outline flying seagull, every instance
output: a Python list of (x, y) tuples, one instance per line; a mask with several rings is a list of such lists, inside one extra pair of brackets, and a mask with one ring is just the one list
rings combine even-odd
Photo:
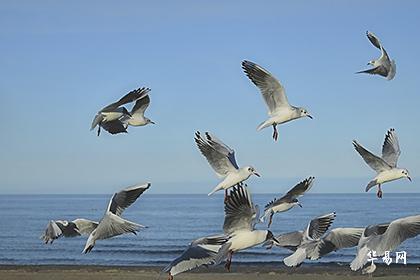
[(402, 243), (406, 240), (414, 237), (420, 234), (420, 215), (419, 215), (396, 219), (390, 223), (388, 223), (373, 225), (366, 227), (359, 241), (358, 246), (357, 254), (355, 258), (351, 263), (350, 267), (354, 271), (361, 269), (368, 262), (369, 254), (378, 257), (384, 256), (386, 251), (393, 251)]
[(246, 186), (238, 185), (231, 189), (224, 206), (225, 214), (225, 218), (223, 228), (225, 234), (228, 238), (228, 241), (223, 244), (218, 252), (215, 262), (217, 264), (227, 258), (225, 268), (230, 271), (230, 268), (233, 254), (241, 250), (253, 247), (266, 241), (271, 240), (277, 242), (270, 230), (256, 230), (255, 225), (259, 219), (259, 215), (258, 206), (254, 206), (249, 192)]
[(312, 260), (317, 260), (326, 255), (332, 252), (340, 249), (353, 247), (358, 245), (358, 242), (363, 232), (364, 228), (335, 228), (320, 238), (307, 243), (304, 231), (297, 231), (279, 235), (275, 237), (278, 241), (278, 243), (270, 241), (263, 245), (269, 245), (266, 249), (271, 249), (273, 245), (285, 248), (295, 252), (300, 248), (305, 248), (301, 256), (296, 258), (296, 261), (291, 263), (294, 267), (303, 262), (305, 254), (306, 258)]
[(83, 252), (87, 253), (91, 251), (95, 245), (96, 240), (101, 240), (127, 233), (131, 233), (135, 234), (140, 228), (144, 228), (146, 227), (121, 218), (123, 211), (136, 201), (139, 196), (150, 187), (150, 183), (145, 184), (132, 186), (114, 194), (109, 203), (105, 213), (102, 219), (94, 230), (90, 233)]
[(227, 196), (227, 189), (228, 189), (248, 179), (252, 175), (260, 176), (252, 166), (247, 166), (240, 168), (236, 162), (234, 151), (213, 135), (205, 131), (205, 138), (202, 137), (200, 132), (198, 130), (195, 134), (195, 141), (199, 149), (219, 177), (224, 179), (208, 194), (209, 196), (218, 191), (224, 189), (225, 191), (225, 200)]
[[(111, 130), (110, 133), (112, 134), (116, 134), (114, 128), (119, 120), (122, 118), (134, 117), (132, 115), (123, 105), (136, 101), (144, 97), (151, 90), (145, 87), (134, 90), (131, 91), (117, 101), (107, 106), (102, 109), (96, 114), (91, 126), (91, 131), (98, 125), (98, 130), (97, 135), (100, 136), (100, 128), (105, 126), (106, 129)], [(115, 121), (109, 125), (106, 125), (106, 123)], [(118, 129), (121, 130), (121, 128)]]
[(127, 114), (118, 119), (108, 122), (104, 123), (102, 126), (105, 130), (112, 134), (127, 133), (128, 126), (144, 126), (150, 124), (155, 124), (155, 122), (144, 116), (144, 114), (150, 103), (150, 98), (148, 94), (151, 90), (148, 88), (144, 88), (132, 109), (129, 114)]
[(303, 262), (306, 258), (310, 258), (317, 259), (320, 257), (316, 250), (317, 246), (321, 241), (322, 236), (324, 235), (330, 226), (333, 222), (336, 216), (335, 212), (334, 212), (316, 218), (311, 220), (304, 231), (291, 232), (283, 236), (275, 237), (278, 242), (272, 242), (278, 246), (289, 248), (295, 252), (284, 259), (285, 265), (290, 266), (297, 266)]
[(374, 186), (378, 185), (378, 189), (377, 194), (378, 198), (382, 198), (381, 184), (402, 178), (406, 178), (411, 181), (408, 170), (399, 168), (397, 166), (398, 157), (399, 157), (401, 153), (397, 136), (395, 130), (392, 128), (388, 130), (385, 139), (382, 149), (382, 157), (377, 156), (367, 150), (362, 146), (355, 140), (353, 142), (354, 147), (368, 165), (377, 172), (377, 176), (371, 181), (370, 181), (365, 190), (366, 192), (370, 190)]
[(272, 218), (275, 213), (288, 211), (293, 207), (297, 205), (302, 207), (297, 198), (301, 196), (311, 188), (313, 183), (314, 177), (310, 177), (296, 185), (283, 196), (278, 199), (276, 198), (268, 203), (265, 207), (264, 214), (261, 218), (261, 222), (264, 222), (265, 218), (269, 216), (269, 221), (268, 226), (269, 228), (272, 222)]
[(361, 73), (376, 74), (384, 77), (388, 80), (392, 80), (396, 73), (396, 65), (394, 60), (391, 60), (386, 51), (382, 45), (379, 39), (376, 35), (371, 32), (367, 31), (366, 34), (370, 42), (377, 48), (381, 51), (381, 55), (377, 60), (373, 60), (369, 61), (368, 65), (371, 65), (373, 68), (357, 72), (355, 74)]
[(273, 126), (274, 131), (273, 134), (273, 139), (276, 141), (278, 137), (277, 125), (285, 123), (298, 118), (306, 117), (313, 118), (305, 108), (292, 106), (289, 103), (283, 87), (277, 79), (269, 72), (260, 66), (250, 61), (244, 60), (242, 63), (242, 67), (245, 73), (248, 77), (260, 90), (265, 102), (268, 107), (268, 111), (269, 119), (260, 124), (257, 128), (258, 131), (269, 126)]
[(191, 270), (199, 267), (203, 265), (209, 265), (214, 264), (217, 254), (221, 246), (226, 242), (227, 242), (228, 238), (222, 235), (216, 236), (203, 237), (192, 241), (188, 247), (179, 257), (174, 260), (166, 267), (161, 272), (168, 272), (168, 280), (172, 280), (174, 276), (183, 272)]
[(62, 220), (55, 220), (57, 221), (52, 220), (48, 223), (44, 233), (40, 238), (47, 244), (49, 243), (52, 244), (54, 240), (58, 239), (62, 236), (67, 237), (74, 237), (84, 235), (88, 235), (98, 226), (97, 222), (81, 218), (79, 218), (72, 221)]

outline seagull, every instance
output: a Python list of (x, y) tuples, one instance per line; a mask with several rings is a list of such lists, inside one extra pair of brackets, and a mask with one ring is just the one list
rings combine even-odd
[(369, 61), (368, 65), (371, 65), (373, 68), (357, 72), (355, 74), (361, 73), (376, 74), (384, 77), (388, 80), (392, 80), (396, 73), (396, 66), (395, 61), (390, 59), (386, 51), (380, 42), (379, 38), (371, 32), (367, 31), (366, 34), (370, 42), (377, 48), (381, 50), (381, 56), (377, 60), (373, 60)]
[(54, 240), (58, 239), (62, 236), (67, 237), (74, 237), (84, 235), (88, 235), (98, 226), (97, 222), (81, 218), (79, 218), (72, 221), (62, 220), (55, 220), (57, 221), (52, 220), (48, 223), (44, 234), (40, 237), (47, 245), (48, 243), (52, 244)]
[(201, 134), (198, 130), (195, 134), (195, 141), (199, 149), (219, 177), (224, 179), (208, 194), (209, 196), (218, 191), (224, 189), (225, 191), (225, 200), (227, 196), (227, 189), (228, 189), (248, 179), (251, 175), (260, 176), (252, 166), (247, 166), (240, 168), (236, 162), (234, 151), (213, 135), (208, 132), (205, 132), (205, 140), (201, 135)]
[(129, 114), (127, 114), (118, 119), (108, 122), (104, 123), (102, 126), (105, 130), (112, 134), (127, 133), (127, 129), (129, 125), (132, 126), (144, 126), (150, 124), (155, 124), (155, 122), (144, 116), (144, 114), (150, 103), (150, 98), (148, 94), (150, 90), (149, 88), (143, 88), (144, 90), (140, 93), (140, 97), (138, 98)]
[[(119, 119), (123, 118), (132, 117), (132, 115), (126, 108), (121, 105), (124, 105), (130, 103), (142, 98), (151, 90), (145, 87), (137, 89), (131, 91), (117, 101), (107, 106), (102, 109), (96, 114), (91, 126), (91, 131), (98, 125), (98, 130), (97, 135), (100, 136), (100, 130), (101, 126), (110, 129), (106, 124), (108, 122), (121, 120)], [(113, 131), (112, 129), (115, 125), (115, 123), (111, 125), (111, 131)], [(109, 132), (112, 134), (116, 134), (117, 133)]]
[(269, 240), (277, 241), (270, 230), (256, 230), (255, 226), (259, 219), (259, 211), (258, 206), (254, 206), (249, 192), (246, 186), (238, 185), (232, 188), (224, 206), (225, 214), (225, 218), (223, 228), (225, 234), (228, 238), (228, 241), (221, 246), (216, 257), (215, 263), (218, 264), (225, 259), (227, 259), (225, 267), (229, 272), (233, 254), (238, 251), (253, 247)]
[(285, 258), (284, 261), (285, 265), (290, 266), (297, 266), (303, 262), (307, 258), (315, 258), (316, 254), (318, 259), (320, 255), (315, 253), (317, 245), (321, 242), (322, 237), (328, 229), (333, 222), (336, 216), (335, 212), (334, 212), (316, 218), (311, 220), (308, 225), (304, 231), (299, 231), (286, 234), (284, 237), (280, 236), (280, 240), (276, 237), (277, 243), (276, 241), (272, 242), (278, 246), (289, 248), (295, 252), (293, 254)]
[(296, 185), (283, 196), (277, 200), (276, 198), (268, 203), (265, 207), (264, 214), (259, 221), (263, 222), (268, 215), (269, 219), (268, 228), (269, 228), (272, 222), (272, 218), (275, 213), (288, 211), (292, 208), (297, 205), (302, 207), (297, 198), (301, 196), (311, 188), (313, 183), (314, 177), (310, 177)]
[(278, 241), (277, 243), (270, 241), (263, 245), (270, 245), (266, 249), (271, 249), (273, 245), (285, 248), (295, 252), (300, 248), (304, 247), (305, 250), (301, 257), (293, 264), (296, 266), (303, 262), (303, 255), (306, 254), (306, 258), (312, 260), (317, 260), (326, 255), (332, 252), (340, 249), (353, 247), (358, 245), (358, 242), (363, 232), (364, 228), (335, 228), (325, 235), (318, 239), (305, 244), (306, 239), (303, 231), (297, 231), (279, 235), (275, 237)]
[(209, 265), (214, 264), (217, 254), (221, 246), (226, 242), (227, 242), (228, 238), (223, 235), (218, 235), (216, 236), (202, 237), (191, 242), (187, 249), (177, 258), (171, 262), (168, 266), (163, 269), (162, 272), (168, 272), (168, 280), (172, 280), (174, 276), (183, 272), (191, 270), (199, 267), (203, 265)]
[(277, 142), (278, 136), (277, 125), (285, 123), (298, 118), (306, 117), (313, 118), (305, 108), (292, 106), (289, 103), (283, 87), (277, 79), (269, 72), (260, 66), (250, 61), (244, 60), (242, 63), (242, 67), (245, 73), (248, 77), (260, 90), (264, 99), (264, 100), (268, 107), (268, 111), (269, 119), (260, 124), (257, 128), (258, 131), (269, 126), (273, 126), (274, 131), (273, 134), (273, 139)]
[(353, 271), (356, 271), (363, 268), (363, 267), (368, 261), (370, 253), (378, 257), (384, 256), (386, 251), (393, 251), (402, 243), (409, 238), (413, 238), (420, 234), (420, 215), (416, 215), (397, 219), (389, 223), (373, 225), (366, 227), (359, 241), (356, 258), (351, 262), (350, 266)]
[(374, 186), (378, 185), (378, 189), (377, 194), (378, 198), (382, 198), (381, 184), (402, 178), (406, 178), (411, 182), (411, 178), (407, 169), (402, 169), (397, 167), (398, 156), (399, 157), (401, 153), (397, 136), (395, 130), (392, 128), (388, 130), (388, 131), (385, 137), (384, 143), (382, 147), (382, 157), (379, 157), (367, 150), (362, 146), (355, 140), (353, 141), (353, 145), (356, 150), (361, 156), (368, 165), (377, 172), (377, 176), (371, 181), (370, 181), (365, 190), (367, 192)]
[(114, 194), (109, 203), (105, 213), (102, 219), (94, 230), (90, 234), (86, 243), (83, 253), (89, 253), (94, 247), (96, 240), (101, 240), (127, 233), (131, 233), (135, 234), (141, 228), (145, 228), (145, 226), (131, 222), (122, 218), (121, 217), (122, 212), (138, 199), (138, 197), (151, 186), (150, 182), (145, 184), (137, 185), (125, 189), (119, 192)]

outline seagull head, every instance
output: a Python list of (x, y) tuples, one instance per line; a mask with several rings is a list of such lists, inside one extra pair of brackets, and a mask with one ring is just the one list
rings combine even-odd
[(247, 167), (247, 171), (248, 171), (250, 175), (254, 175), (258, 177), (260, 177), (260, 176), (259, 172), (258, 174), (254, 167), (250, 166)]
[(367, 65), (369, 65), (374, 66), (376, 61), (374, 60), (372, 60), (368, 62)]
[(300, 202), (299, 203), (298, 199), (294, 198), (292, 201), (293, 204), (296, 205), (297, 205), (302, 208), (302, 206)]
[(146, 119), (146, 124), (154, 124), (156, 123), (151, 120), (147, 118)]
[(409, 171), (406, 169), (401, 169), (401, 170), (402, 177), (406, 177), (411, 183), (412, 180), (409, 174)]
[(305, 110), (307, 109), (301, 107), (300, 109), (299, 107), (299, 116), (302, 117), (307, 117), (313, 119), (313, 117), (309, 114), (308, 110)]

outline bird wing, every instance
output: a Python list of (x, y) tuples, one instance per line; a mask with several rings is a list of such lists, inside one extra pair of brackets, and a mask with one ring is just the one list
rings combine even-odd
[(214, 136), (209, 134), (207, 131), (205, 134), (207, 139), (203, 139), (199, 131), (195, 132), (195, 141), (198, 147), (201, 152), (206, 158), (209, 163), (215, 171), (218, 176), (223, 177), (227, 175), (230, 172), (237, 170), (239, 168), (236, 162), (235, 155), (234, 151)]
[(355, 140), (354, 139), (353, 144), (353, 145), (356, 150), (361, 156), (368, 165), (378, 173), (379, 173), (383, 171), (390, 170), (392, 167), (381, 158), (375, 155), (369, 151), (367, 150), (362, 146)]
[(215, 236), (211, 237), (207, 237), (201, 238), (194, 240), (182, 254), (174, 260), (166, 267), (161, 271), (165, 272), (169, 272), (173, 276), (177, 275), (177, 274), (197, 268), (203, 265), (209, 265), (214, 263), (216, 255), (220, 248), (228, 239), (227, 237), (223, 236)]
[(378, 243), (378, 247), (372, 249), (376, 250), (379, 256), (384, 254), (386, 250), (387, 251), (394, 251), (401, 243), (410, 238), (412, 238), (420, 234), (420, 215), (411, 216), (398, 219), (391, 222), (385, 232), (381, 237), (381, 241)]
[(144, 93), (145, 88), (140, 88), (131, 91), (125, 95), (117, 101), (107, 106), (100, 110), (100, 112), (105, 112), (112, 111), (117, 108), (125, 104), (133, 102), (142, 97), (143, 91)]
[(382, 47), (379, 39), (376, 35), (371, 32), (367, 31), (366, 34), (370, 42), (377, 48), (381, 50)]
[(396, 134), (395, 129), (391, 128), (387, 133), (385, 137), (384, 143), (382, 149), (382, 159), (390, 165), (390, 166), (395, 167), (397, 166), (397, 162), (401, 152), (397, 135)]
[(107, 213), (101, 221), (97, 227), (94, 232), (97, 240), (110, 238), (116, 236), (127, 233), (136, 233), (140, 228), (144, 228), (144, 226), (137, 224), (121, 218), (121, 217), (116, 215), (112, 213)]
[(327, 235), (319, 241), (315, 250), (315, 254), (312, 259), (318, 259), (323, 256), (329, 253), (343, 248), (347, 248), (357, 246), (361, 236), (363, 234), (364, 228), (336, 228), (331, 230)]
[(89, 235), (92, 231), (96, 229), (99, 223), (97, 222), (81, 218), (79, 218), (72, 221), (76, 226), (78, 231), (81, 235)]
[(260, 66), (250, 61), (244, 60), (242, 63), (242, 67), (245, 73), (252, 82), (258, 87), (261, 92), (267, 106), (268, 106), (269, 112), (271, 114), (277, 110), (282, 107), (290, 107), (285, 91), (283, 87), (277, 79), (270, 73), (266, 70)]
[(225, 212), (225, 216), (223, 228), (225, 234), (229, 235), (238, 230), (244, 229), (245, 230), (253, 230), (253, 224), (257, 211), (252, 202), (250, 194), (248, 190), (245, 186), (237, 185), (231, 189), (229, 195), (226, 200), (224, 208)]
[(121, 216), (122, 212), (138, 199), (139, 196), (148, 189), (151, 185), (150, 183), (136, 185), (126, 188), (119, 192), (114, 194), (109, 203), (107, 210), (107, 212), (110, 212), (118, 216)]
[(387, 68), (385, 66), (381, 65), (378, 66), (370, 69), (369, 69), (356, 72), (356, 74), (362, 73), (373, 74), (371, 75), (376, 74), (380, 75), (384, 77), (387, 77), (389, 72)]
[(274, 238), (279, 242), (271, 241), (274, 245), (286, 248), (295, 251), (297, 247), (301, 245), (303, 238), (303, 231), (293, 231), (295, 232), (291, 232), (283, 234), (278, 235)]
[(325, 234), (325, 233), (333, 222), (336, 216), (336, 215), (335, 211), (331, 213), (327, 214), (316, 218), (311, 220), (308, 225), (304, 233), (304, 238), (308, 240), (316, 240), (320, 238), (321, 238), (321, 236)]
[(117, 119), (118, 120), (114, 120), (102, 123), (100, 125), (102, 128), (111, 134), (127, 133), (127, 125), (123, 122), (121, 120)]
[(56, 222), (52, 220), (50, 221), (49, 221), (43, 235), (39, 238), (42, 240), (46, 243), (50, 242), (51, 243), (56, 239), (57, 239), (62, 236), (62, 232), (60, 228), (56, 223)]
[(150, 89), (148, 88), (144, 88), (140, 98), (137, 100), (131, 111), (131, 115), (140, 114), (138, 115), (144, 116), (144, 112), (145, 112), (150, 103), (150, 98), (148, 94), (150, 91)]
[(302, 181), (296, 185), (290, 190), (287, 192), (285, 196), (292, 198), (296, 198), (303, 195), (306, 192), (311, 188), (314, 180), (314, 177), (310, 177)]
[(97, 113), (94, 118), (92, 122), (90, 130), (92, 130), (103, 121), (103, 117), (104, 118), (102, 114), (98, 113)]

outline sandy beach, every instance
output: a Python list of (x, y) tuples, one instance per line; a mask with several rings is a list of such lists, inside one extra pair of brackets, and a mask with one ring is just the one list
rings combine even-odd
[[(222, 267), (212, 268), (211, 270), (204, 268), (191, 272), (178, 275), (174, 279), (200, 279), (207, 280), (230, 279), (234, 280), (261, 279), (265, 279), (269, 280), (274, 279), (311, 280), (321, 279), (326, 280), (340, 279), (344, 280), (349, 279), (353, 280), (362, 279), (368, 279), (368, 276), (359, 274), (361, 272), (352, 272), (348, 268), (337, 265), (321, 265), (302, 267), (294, 269), (264, 265), (262, 266), (249, 266), (241, 265), (233, 267), (230, 273), (224, 271)], [(0, 266), (0, 279), (5, 280), (21, 280), (25, 279), (36, 280), (54, 279), (73, 280), (81, 280), (85, 279), (89, 280), (140, 279), (147, 279), (154, 280), (158, 279), (160, 271), (160, 267), (116, 267), (94, 266)], [(419, 265), (409, 265), (405, 266), (397, 265), (391, 265), (390, 267), (384, 266), (379, 266), (374, 276), (375, 278), (380, 277), (380, 279), (420, 279), (420, 274)], [(166, 279), (167, 275), (163, 273), (159, 279)]]

